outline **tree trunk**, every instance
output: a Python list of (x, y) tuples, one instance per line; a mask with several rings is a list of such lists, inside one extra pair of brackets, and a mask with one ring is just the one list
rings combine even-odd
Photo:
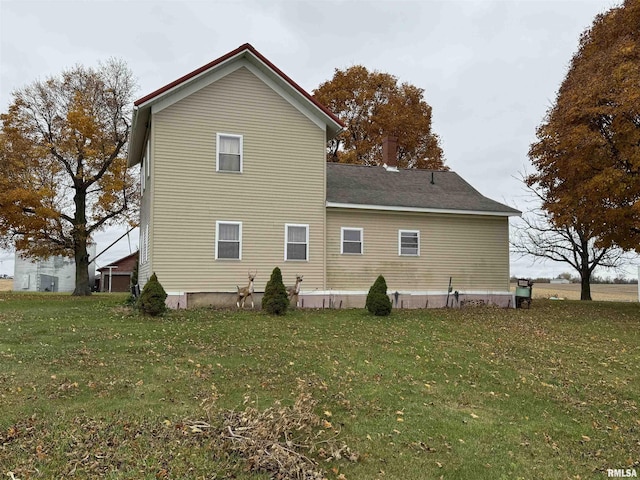
[(91, 286), (89, 283), (89, 257), (87, 249), (86, 216), (86, 191), (82, 188), (76, 187), (76, 192), (74, 197), (74, 201), (76, 209), (72, 234), (74, 246), (75, 272), (75, 288), (72, 295), (77, 296), (86, 296), (91, 295)]
[(581, 279), (581, 296), (580, 300), (585, 300), (590, 301), (592, 300), (591, 296), (590, 283), (590, 273), (592, 272), (586, 271), (580, 271)]
[(91, 287), (89, 279), (89, 256), (87, 250), (86, 234), (84, 237), (80, 236), (74, 241), (75, 245), (74, 249), (75, 255), (75, 288), (73, 292), (73, 296), (86, 296), (91, 295)]
[(584, 235), (580, 234), (580, 238), (581, 242), (579, 251), (580, 261), (580, 267), (579, 272), (581, 280), (581, 301), (592, 301), (591, 297), (590, 282), (592, 271), (594, 267), (590, 267), (589, 244), (589, 240)]

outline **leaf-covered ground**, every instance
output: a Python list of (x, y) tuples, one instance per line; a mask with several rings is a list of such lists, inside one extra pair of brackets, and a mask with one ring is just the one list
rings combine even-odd
[[(610, 468), (640, 468), (640, 308), (639, 304), (534, 301), (531, 310), (476, 308), (458, 310), (394, 311), (389, 318), (373, 317), (360, 310), (298, 311), (276, 318), (256, 312), (201, 310), (173, 312), (160, 319), (142, 318), (123, 306), (124, 296), (95, 295), (85, 300), (62, 295), (1, 293), (0, 298), (0, 478), (222, 478), (287, 478), (282, 472), (260, 467), (260, 458), (285, 449), (309, 460), (330, 479), (455, 479), (604, 478)], [(260, 428), (277, 432), (283, 442), (257, 454), (241, 440)], [(313, 414), (295, 410), (300, 397), (312, 400)], [(294, 425), (296, 433), (287, 432), (283, 425)]]

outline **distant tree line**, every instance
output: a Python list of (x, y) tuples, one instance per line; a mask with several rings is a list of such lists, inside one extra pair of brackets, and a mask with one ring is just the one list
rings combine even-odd
[[(590, 284), (624, 284), (622, 285), (638, 284), (638, 279), (632, 278), (626, 278), (619, 276), (614, 277), (616, 278), (597, 276), (599, 275), (593, 275), (590, 280)], [(580, 277), (572, 275), (568, 273), (562, 273), (553, 279), (565, 279), (572, 283), (581, 283)], [(552, 279), (544, 277), (540, 277), (531, 279), (534, 283), (550, 283)], [(512, 276), (510, 282), (515, 284), (520, 277)]]

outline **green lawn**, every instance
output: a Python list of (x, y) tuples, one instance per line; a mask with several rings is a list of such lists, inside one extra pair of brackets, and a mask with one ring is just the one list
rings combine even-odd
[[(531, 310), (470, 309), (458, 310), (394, 311), (389, 318), (373, 317), (360, 310), (295, 311), (278, 318), (255, 312), (200, 310), (172, 312), (161, 318), (143, 318), (124, 307), (125, 296), (96, 295), (85, 299), (61, 295), (1, 293), (0, 298), (0, 478), (69, 478), (213, 478), (268, 479), (269, 473), (254, 473), (245, 457), (225, 447), (216, 428), (225, 412), (269, 408), (278, 400), (290, 407), (302, 389), (317, 401), (314, 411), (323, 423), (313, 427), (319, 448), (308, 454), (331, 479), (568, 479), (607, 478), (607, 468), (631, 468), (640, 475), (640, 306), (636, 303), (597, 303), (534, 301)], [(357, 453), (357, 459), (321, 459), (320, 442), (331, 436)], [(211, 429), (192, 428), (196, 422), (207, 422)]]

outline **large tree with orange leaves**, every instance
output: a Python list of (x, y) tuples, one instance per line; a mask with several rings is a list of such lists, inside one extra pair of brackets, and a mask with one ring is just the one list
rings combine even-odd
[(589, 29), (582, 35), (577, 53), (573, 56), (569, 70), (560, 88), (555, 102), (537, 131), (537, 141), (530, 147), (529, 156), (537, 171), (526, 178), (526, 183), (539, 191), (545, 209), (554, 225), (561, 228), (574, 227), (591, 232), (590, 236), (599, 247), (617, 246), (627, 250), (639, 250), (640, 240), (640, 0), (626, 0), (622, 5), (597, 16)]
[(0, 238), (5, 246), (14, 246), (17, 252), (25, 257), (44, 258), (53, 255), (73, 256), (76, 267), (76, 281), (74, 295), (90, 295), (91, 289), (89, 282), (87, 245), (93, 233), (113, 223), (135, 221), (138, 203), (137, 181), (127, 169), (125, 154), (128, 139), (134, 83), (132, 73), (123, 61), (111, 60), (95, 69), (77, 66), (45, 81), (37, 81), (14, 92), (8, 112), (1, 115), (0, 146)]
[(423, 98), (424, 90), (407, 83), (398, 84), (396, 77), (386, 73), (370, 72), (363, 66), (357, 65), (344, 70), (336, 69), (332, 79), (320, 85), (313, 93), (314, 97), (338, 116), (346, 125), (346, 130), (328, 143), (327, 160), (334, 162), (376, 165), (381, 164), (382, 154), (382, 138), (388, 135), (398, 137), (398, 166), (404, 168), (448, 169), (444, 164), (444, 155), (439, 143), (439, 138), (432, 130), (432, 109)]

